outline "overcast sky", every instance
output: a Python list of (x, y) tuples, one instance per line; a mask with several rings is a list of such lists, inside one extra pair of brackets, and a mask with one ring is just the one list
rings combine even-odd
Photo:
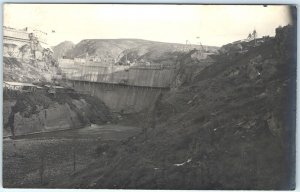
[[(269, 6), (265, 7), (256, 5), (245, 6), (229, 5), (224, 6), (216, 5), (130, 5), (72, 4), (4, 4), (4, 25), (10, 27), (19, 28), (32, 27), (44, 31), (48, 33), (48, 41), (50, 45), (55, 45), (63, 41), (68, 40), (77, 43), (83, 39), (105, 39), (128, 38), (135, 38), (167, 42), (185, 43), (187, 39), (192, 43), (197, 43), (200, 41), (195, 37), (200, 37), (201, 43), (205, 45), (214, 45), (219, 46), (237, 40), (245, 38), (254, 28), (258, 31), (258, 36), (269, 35), (274, 36), (276, 27), (286, 25), (291, 22), (288, 7), (284, 6)], [(55, 29), (55, 33), (50, 32)]]

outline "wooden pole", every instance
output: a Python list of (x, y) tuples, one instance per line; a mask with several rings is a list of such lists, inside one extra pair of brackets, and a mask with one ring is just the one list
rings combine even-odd
[(75, 146), (73, 149), (73, 172), (77, 171), (76, 170), (76, 159)]
[(39, 158), (41, 158), (40, 171), (40, 182), (42, 186), (44, 182), (44, 177), (43, 179), (44, 175), (44, 153), (41, 153), (41, 157)]

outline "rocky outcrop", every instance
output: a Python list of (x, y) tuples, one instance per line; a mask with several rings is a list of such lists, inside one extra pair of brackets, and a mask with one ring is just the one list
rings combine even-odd
[(176, 64), (176, 68), (174, 77), (171, 86), (172, 89), (176, 89), (180, 87), (182, 85), (189, 83), (194, 80), (195, 77), (206, 67), (214, 63), (216, 61), (211, 57), (215, 56), (211, 53), (209, 55), (209, 53), (201, 51), (195, 49), (187, 53), (181, 53), (178, 57)]
[(3, 75), (4, 81), (28, 82), (32, 83), (33, 82), (50, 82), (52, 78), (57, 72), (58, 69), (55, 61), (53, 60), (46, 61), (30, 60), (24, 60), (16, 58), (10, 57), (4, 57), (3, 60)]
[(36, 114), (34, 114), (29, 117), (25, 117), (20, 114), (22, 113), (16, 113), (15, 115), (14, 122), (15, 136), (20, 135), (37, 132), (50, 131), (61, 130), (73, 128), (73, 129), (82, 127), (83, 126), (82, 122), (79, 121), (77, 116), (75, 112), (71, 110), (69, 105), (67, 104), (61, 105), (57, 104), (53, 104), (55, 105), (47, 109), (42, 109)]
[(73, 92), (74, 95), (65, 94), (54, 97), (45, 93), (22, 93), (15, 97), (10, 97), (8, 100), (4, 99), (4, 122), (4, 136), (10, 136), (15, 135), (15, 136), (39, 132), (44, 132), (68, 129), (74, 129), (86, 126), (92, 123), (101, 124), (111, 121), (111, 116), (109, 110), (100, 100), (84, 95), (80, 96)]

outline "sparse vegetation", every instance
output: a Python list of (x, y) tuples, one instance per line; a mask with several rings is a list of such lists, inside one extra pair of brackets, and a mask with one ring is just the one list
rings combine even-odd
[[(109, 123), (114, 120), (117, 125), (104, 125), (113, 132), (106, 132), (105, 126), (100, 129), (75, 130), (68, 132), (52, 133), (39, 137), (31, 136), (35, 138), (24, 145), (22, 140), (18, 141), (16, 153), (11, 152), (11, 141), (7, 141), (4, 151), (4, 185), (8, 187), (81, 188), (130, 189), (243, 189), (278, 190), (294, 188), (295, 149), (291, 146), (295, 146), (295, 98), (296, 64), (295, 41), (288, 37), (295, 36), (295, 27), (287, 26), (276, 30), (276, 37), (256, 46), (249, 46), (247, 52), (239, 52), (227, 45), (222, 53), (212, 56), (216, 63), (202, 64), (200, 70), (196, 60), (191, 59), (192, 51), (173, 55), (166, 46), (154, 45), (150, 41), (136, 40), (83, 40), (68, 53), (71, 58), (86, 53), (90, 55), (104, 55), (112, 57), (121, 53), (124, 49), (131, 49), (130, 59), (143, 59), (155, 62), (169, 62), (178, 66), (176, 75), (178, 82), (169, 93), (159, 95), (157, 102), (152, 107), (137, 114), (119, 114), (119, 120), (115, 120), (102, 102), (92, 97), (66, 94), (56, 98), (38, 98), (24, 95), (24, 100), (18, 100), (16, 106), (20, 106), (19, 111), (33, 114), (39, 110), (36, 105), (46, 107), (53, 102), (68, 105), (84, 125), (91, 123)], [(43, 168), (43, 177), (39, 174), (37, 165), (41, 165), (40, 154), (47, 150), (48, 161)], [(130, 129), (128, 125), (139, 127)], [(137, 45), (147, 43), (139, 48)], [(123, 136), (122, 129), (127, 131)], [(102, 52), (108, 49), (110, 53)], [(85, 102), (87, 108), (82, 108)]]
[[(108, 157), (99, 156), (91, 166), (64, 180), (55, 182), (49, 185), (71, 188), (111, 188), (174, 189), (285, 189), (294, 187), (290, 179), (294, 174), (293, 168), (294, 162), (294, 151), (287, 150), (288, 143), (293, 141), (295, 114), (291, 113), (295, 96), (295, 87), (291, 82), (295, 82), (295, 53), (293, 47), (294, 43), (290, 39), (279, 43), (286, 48), (288, 55), (283, 58), (281, 54), (276, 54), (277, 41), (273, 40), (259, 46), (251, 48), (246, 54), (219, 55), (215, 64), (207, 67), (202, 71), (190, 82), (181, 86), (177, 91), (164, 95), (158, 103), (156, 111), (156, 129), (147, 128), (147, 140), (144, 133), (118, 145), (113, 148), (117, 150), (115, 155)], [(277, 33), (276, 40), (281, 36), (293, 36), (292, 26), (287, 26), (281, 33)]]

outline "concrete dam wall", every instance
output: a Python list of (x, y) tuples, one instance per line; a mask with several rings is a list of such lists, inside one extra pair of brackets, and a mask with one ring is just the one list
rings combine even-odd
[(135, 113), (147, 108), (153, 104), (161, 93), (165, 92), (169, 90), (168, 88), (158, 88), (144, 87), (130, 86), (114, 84), (106, 84), (94, 82), (78, 81), (71, 81), (75, 90), (80, 91), (84, 91), (100, 99), (114, 112)]
[(146, 66), (148, 67), (132, 66), (90, 66), (71, 64), (61, 65), (62, 70), (68, 80), (72, 80), (83, 81), (104, 83), (117, 84), (124, 84), (130, 86), (155, 87), (158, 88), (165, 88), (169, 87), (173, 79), (175, 69), (174, 67)]
[(173, 80), (176, 68), (168, 66), (123, 66), (114, 65), (108, 66), (90, 66), (72, 62), (74, 61), (68, 62), (66, 59), (64, 63), (60, 62), (60, 66), (67, 81), (72, 83), (73, 88), (77, 91), (81, 92), (85, 92), (100, 99), (114, 112), (135, 113), (143, 110), (154, 104), (160, 93), (168, 91)]

